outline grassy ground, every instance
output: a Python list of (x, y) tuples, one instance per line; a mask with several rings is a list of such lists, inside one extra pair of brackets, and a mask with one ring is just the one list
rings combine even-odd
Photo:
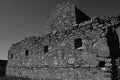
[(0, 80), (33, 80), (29, 78), (16, 77), (10, 77), (6, 76), (2, 76), (1, 75)]
[(57, 79), (33, 79), (20, 77), (12, 77), (4, 76), (0, 76), (0, 80), (59, 80)]

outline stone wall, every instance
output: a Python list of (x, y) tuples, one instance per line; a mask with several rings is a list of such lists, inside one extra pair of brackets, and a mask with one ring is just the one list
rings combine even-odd
[[(111, 80), (112, 75), (114, 74), (111, 72), (118, 69), (111, 65), (113, 61), (111, 54), (113, 54), (111, 51), (110, 46), (112, 45), (108, 45), (108, 41), (110, 41), (109, 39), (113, 37), (116, 38), (113, 40), (118, 40), (117, 35), (115, 30), (116, 26), (119, 26), (120, 21), (120, 17), (118, 16), (116, 17), (110, 18), (108, 19), (95, 17), (89, 20), (82, 22), (78, 24), (77, 23), (72, 25), (71, 28), (65, 28), (62, 25), (62, 29), (57, 29), (45, 35), (39, 36), (28, 37), (17, 43), (13, 44), (8, 52), (8, 61), (6, 74), (9, 76), (28, 77), (34, 79), (42, 79), (69, 80), (95, 80), (99, 79), (104, 80)], [(113, 26), (110, 22), (115, 21)], [(116, 48), (113, 50), (120, 48), (117, 46), (113, 47)], [(108, 35), (112, 33), (114, 35)], [(119, 43), (115, 43), (116, 46)], [(118, 52), (114, 54), (118, 54), (119, 50)]]

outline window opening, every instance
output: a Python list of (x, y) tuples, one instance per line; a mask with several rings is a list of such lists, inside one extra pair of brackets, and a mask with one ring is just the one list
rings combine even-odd
[(13, 54), (12, 53), (10, 57), (13, 58)]
[(44, 53), (47, 53), (48, 51), (48, 46), (44, 46)]
[(29, 54), (29, 50), (26, 50), (25, 52), (25, 56), (28, 56)]
[(82, 47), (82, 39), (80, 38), (74, 40), (74, 45), (75, 49), (80, 48), (78, 47)]
[(101, 68), (105, 67), (105, 61), (100, 61), (99, 64), (100, 69)]

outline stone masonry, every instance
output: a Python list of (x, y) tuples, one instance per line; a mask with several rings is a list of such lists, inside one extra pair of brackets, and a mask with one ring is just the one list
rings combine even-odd
[(68, 3), (59, 4), (55, 9), (50, 16), (47, 22), (47, 29), (49, 29), (49, 33), (46, 34), (41, 36), (34, 36), (28, 37), (24, 39), (17, 43), (13, 44), (10, 48), (8, 52), (8, 60), (6, 72), (7, 76), (27, 77), (34, 79), (45, 80), (118, 80), (120, 72), (118, 71), (120, 63), (119, 62), (120, 53), (119, 44), (119, 39), (116, 30), (120, 25), (120, 15), (115, 16), (103, 17), (97, 17), (91, 18), (78, 9), (76, 6), (67, 2)]

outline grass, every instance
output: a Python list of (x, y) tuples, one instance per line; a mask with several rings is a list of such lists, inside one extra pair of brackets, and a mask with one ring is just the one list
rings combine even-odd
[(33, 79), (20, 77), (7, 76), (0, 76), (0, 80), (60, 80), (58, 79)]
[(29, 78), (17, 77), (10, 77), (6, 76), (2, 76), (1, 75), (0, 80), (33, 80)]

